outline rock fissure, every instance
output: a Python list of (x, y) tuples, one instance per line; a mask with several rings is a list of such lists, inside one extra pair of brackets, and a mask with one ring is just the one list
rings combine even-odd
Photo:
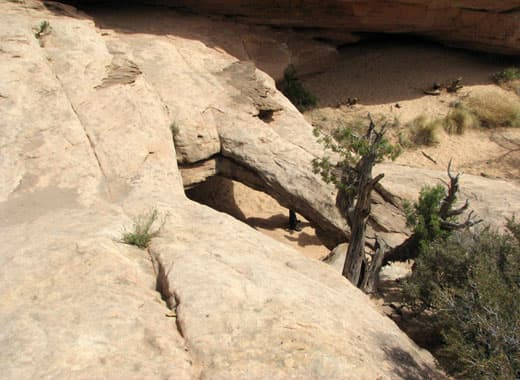
[(151, 260), (156, 277), (156, 283), (155, 290), (160, 294), (161, 298), (169, 309), (173, 311), (176, 327), (179, 334), (183, 339), (185, 337), (182, 325), (179, 320), (179, 317), (177, 311), (180, 304), (180, 299), (176, 293), (170, 289), (170, 285), (168, 279), (168, 275), (171, 269), (166, 271), (164, 264), (158, 256), (149, 248), (147, 250)]

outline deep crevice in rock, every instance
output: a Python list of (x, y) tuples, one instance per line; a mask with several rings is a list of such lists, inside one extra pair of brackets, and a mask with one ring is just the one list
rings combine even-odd
[(169, 271), (170, 270), (166, 271), (163, 263), (149, 250), (148, 250), (150, 257), (151, 257), (156, 276), (156, 283), (155, 290), (160, 294), (161, 298), (166, 304), (167, 307), (174, 312), (176, 327), (180, 335), (184, 338), (184, 333), (183, 328), (180, 322), (177, 314), (177, 310), (180, 304), (180, 300), (178, 296), (175, 292), (171, 290), (169, 285), (168, 278)]

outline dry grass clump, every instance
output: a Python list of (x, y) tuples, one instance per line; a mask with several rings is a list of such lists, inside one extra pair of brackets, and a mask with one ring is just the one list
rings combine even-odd
[(417, 145), (433, 146), (439, 144), (438, 131), (442, 124), (442, 120), (438, 119), (431, 119), (423, 115), (422, 115), (407, 124), (407, 134), (400, 134), (400, 143), (405, 147), (412, 144)]
[(134, 222), (132, 231), (126, 231), (123, 233), (122, 240), (125, 244), (134, 245), (140, 248), (147, 248), (152, 238), (156, 237), (159, 233), (160, 228), (152, 232), (152, 226), (156, 221), (158, 217), (158, 211), (154, 209), (149, 213), (144, 215), (140, 215)]
[(461, 103), (456, 103), (448, 114), (444, 120), (444, 128), (447, 133), (452, 134), (456, 134), (460, 135), (469, 129), (478, 128), (480, 127), (480, 123), (476, 115), (463, 104)]
[(518, 80), (515, 80), (508, 82), (508, 86), (511, 90), (515, 92), (517, 96), (520, 96), (520, 79), (516, 79)]
[(479, 121), (481, 126), (485, 128), (510, 127), (520, 127), (520, 98), (510, 93), (503, 91), (486, 90), (473, 95), (468, 98), (465, 103), (467, 107), (476, 117)]

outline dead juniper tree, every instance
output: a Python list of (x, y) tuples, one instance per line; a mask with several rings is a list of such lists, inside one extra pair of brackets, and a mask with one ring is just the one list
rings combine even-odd
[(369, 114), (369, 126), (367, 132), (363, 135), (356, 134), (351, 128), (339, 127), (329, 135), (322, 134), (319, 130), (315, 129), (315, 135), (322, 144), (336, 156), (334, 160), (327, 156), (313, 160), (313, 168), (315, 173), (319, 173), (327, 183), (333, 183), (338, 190), (336, 204), (340, 211), (344, 216), (350, 229), (350, 239), (342, 274), (356, 286), (365, 290), (371, 290), (375, 277), (369, 273), (379, 272), (384, 254), (384, 244), (378, 238), (379, 247), (369, 261), (365, 253), (365, 240), (366, 226), (371, 210), (371, 192), (384, 175), (382, 173), (372, 178), (372, 170), (375, 164), (381, 162), (385, 157), (396, 158), (398, 151), (388, 141), (384, 136), (386, 132), (386, 123), (378, 129)]

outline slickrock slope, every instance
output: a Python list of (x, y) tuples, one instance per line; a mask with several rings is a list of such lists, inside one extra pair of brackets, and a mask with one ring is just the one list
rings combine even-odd
[[(335, 205), (334, 190), (312, 174), (311, 159), (322, 154), (322, 147), (315, 142), (311, 126), (291, 104), (275, 90), (273, 80), (255, 68), (252, 63), (240, 61), (228, 52), (239, 51), (245, 35), (250, 41), (255, 39), (251, 30), (245, 30), (231, 22), (215, 21), (193, 16), (188, 16), (166, 9), (137, 8), (133, 9), (95, 9), (92, 13), (98, 26), (102, 28), (103, 39), (110, 50), (123, 54), (135, 64), (166, 106), (169, 119), (174, 120), (178, 128), (175, 143), (185, 186), (190, 186), (215, 173), (240, 181), (268, 193), (286, 207), (294, 209), (328, 234), (330, 247), (344, 239), (345, 222), (337, 212)], [(392, 204), (377, 196), (369, 234), (373, 236), (373, 229), (380, 231), (389, 244), (397, 244), (403, 239), (406, 229), (403, 214)], [(482, 180), (480, 196), (470, 199), (482, 218), (495, 222), (512, 214), (514, 207), (504, 213), (500, 207), (501, 200), (491, 196), (496, 185), (491, 181)], [(413, 188), (416, 194), (432, 176), (419, 169), (409, 169), (415, 181)], [(511, 205), (520, 206), (520, 189), (512, 185), (506, 196)], [(389, 170), (384, 184), (399, 183), (401, 176), (400, 170)], [(434, 175), (441, 180), (445, 178), (445, 173), (438, 172)], [(406, 196), (414, 198), (410, 191)], [(231, 41), (224, 42), (229, 35)], [(270, 58), (275, 61), (275, 53)]]
[[(287, 0), (227, 1), (181, 0), (138, 0), (137, 2), (167, 5), (177, 7), (182, 6), (202, 12), (236, 17), (240, 20), (253, 23), (314, 29), (316, 35), (336, 41), (350, 42), (354, 39), (352, 33), (366, 32), (379, 33), (410, 33), (434, 38), (453, 45), (493, 52), (497, 52), (515, 55), (520, 53), (520, 0), (466, 0), (462, 1), (440, 0), (433, 1), (429, 0), (356, 0), (300, 1), (296, 2)], [(98, 0), (75, 0), (76, 3), (96, 2)]]
[[(357, 379), (442, 378), (429, 354), (419, 349), (389, 320), (372, 308), (367, 298), (326, 265), (308, 259), (231, 218), (185, 199), (169, 127), (172, 120), (170, 104), (146, 67), (153, 62), (164, 63), (174, 77), (162, 77), (166, 85), (177, 86), (178, 96), (186, 99), (185, 107), (200, 107), (197, 83), (222, 83), (217, 75), (213, 78), (189, 57), (197, 54), (225, 80), (242, 65), (230, 64), (230, 57), (199, 42), (171, 35), (162, 38), (146, 33), (118, 33), (96, 29), (92, 21), (66, 7), (49, 13), (38, 1), (0, 2), (0, 113), (0, 234), (2, 241), (0, 252), (0, 372), (5, 379), (37, 378), (184, 379)], [(147, 251), (120, 243), (123, 228), (131, 229), (133, 218), (156, 207), (165, 223)], [(33, 33), (44, 19), (52, 26), (49, 34), (36, 39)], [(286, 149), (270, 131), (266, 144), (280, 150)], [(228, 125), (218, 132), (225, 138), (239, 127)], [(188, 122), (188, 108), (179, 107), (174, 113)], [(200, 108), (191, 109), (194, 121), (200, 114)], [(296, 138), (293, 149), (303, 151)], [(248, 88), (238, 87), (236, 97)], [(204, 135), (211, 142), (215, 135)]]
[(229, 35), (238, 31), (233, 23), (212, 22), (201, 17), (188, 17), (163, 9), (140, 8), (137, 17), (135, 11), (114, 11), (99, 9), (94, 13), (96, 23), (103, 28), (103, 38), (109, 50), (125, 56), (142, 71), (142, 75), (164, 104), (169, 118), (179, 128), (174, 137), (179, 164), (189, 172), (184, 178), (184, 185), (190, 185), (194, 175), (199, 182), (205, 176), (217, 173), (245, 182), (270, 194), (286, 207), (295, 209), (330, 235), (334, 243), (343, 240), (345, 223), (334, 205), (334, 188), (323, 184), (320, 178), (312, 173), (311, 159), (321, 153), (321, 147), (315, 140), (310, 126), (292, 104), (275, 89), (274, 81), (250, 62), (241, 61), (217, 47), (211, 48), (208, 41), (216, 34)]

